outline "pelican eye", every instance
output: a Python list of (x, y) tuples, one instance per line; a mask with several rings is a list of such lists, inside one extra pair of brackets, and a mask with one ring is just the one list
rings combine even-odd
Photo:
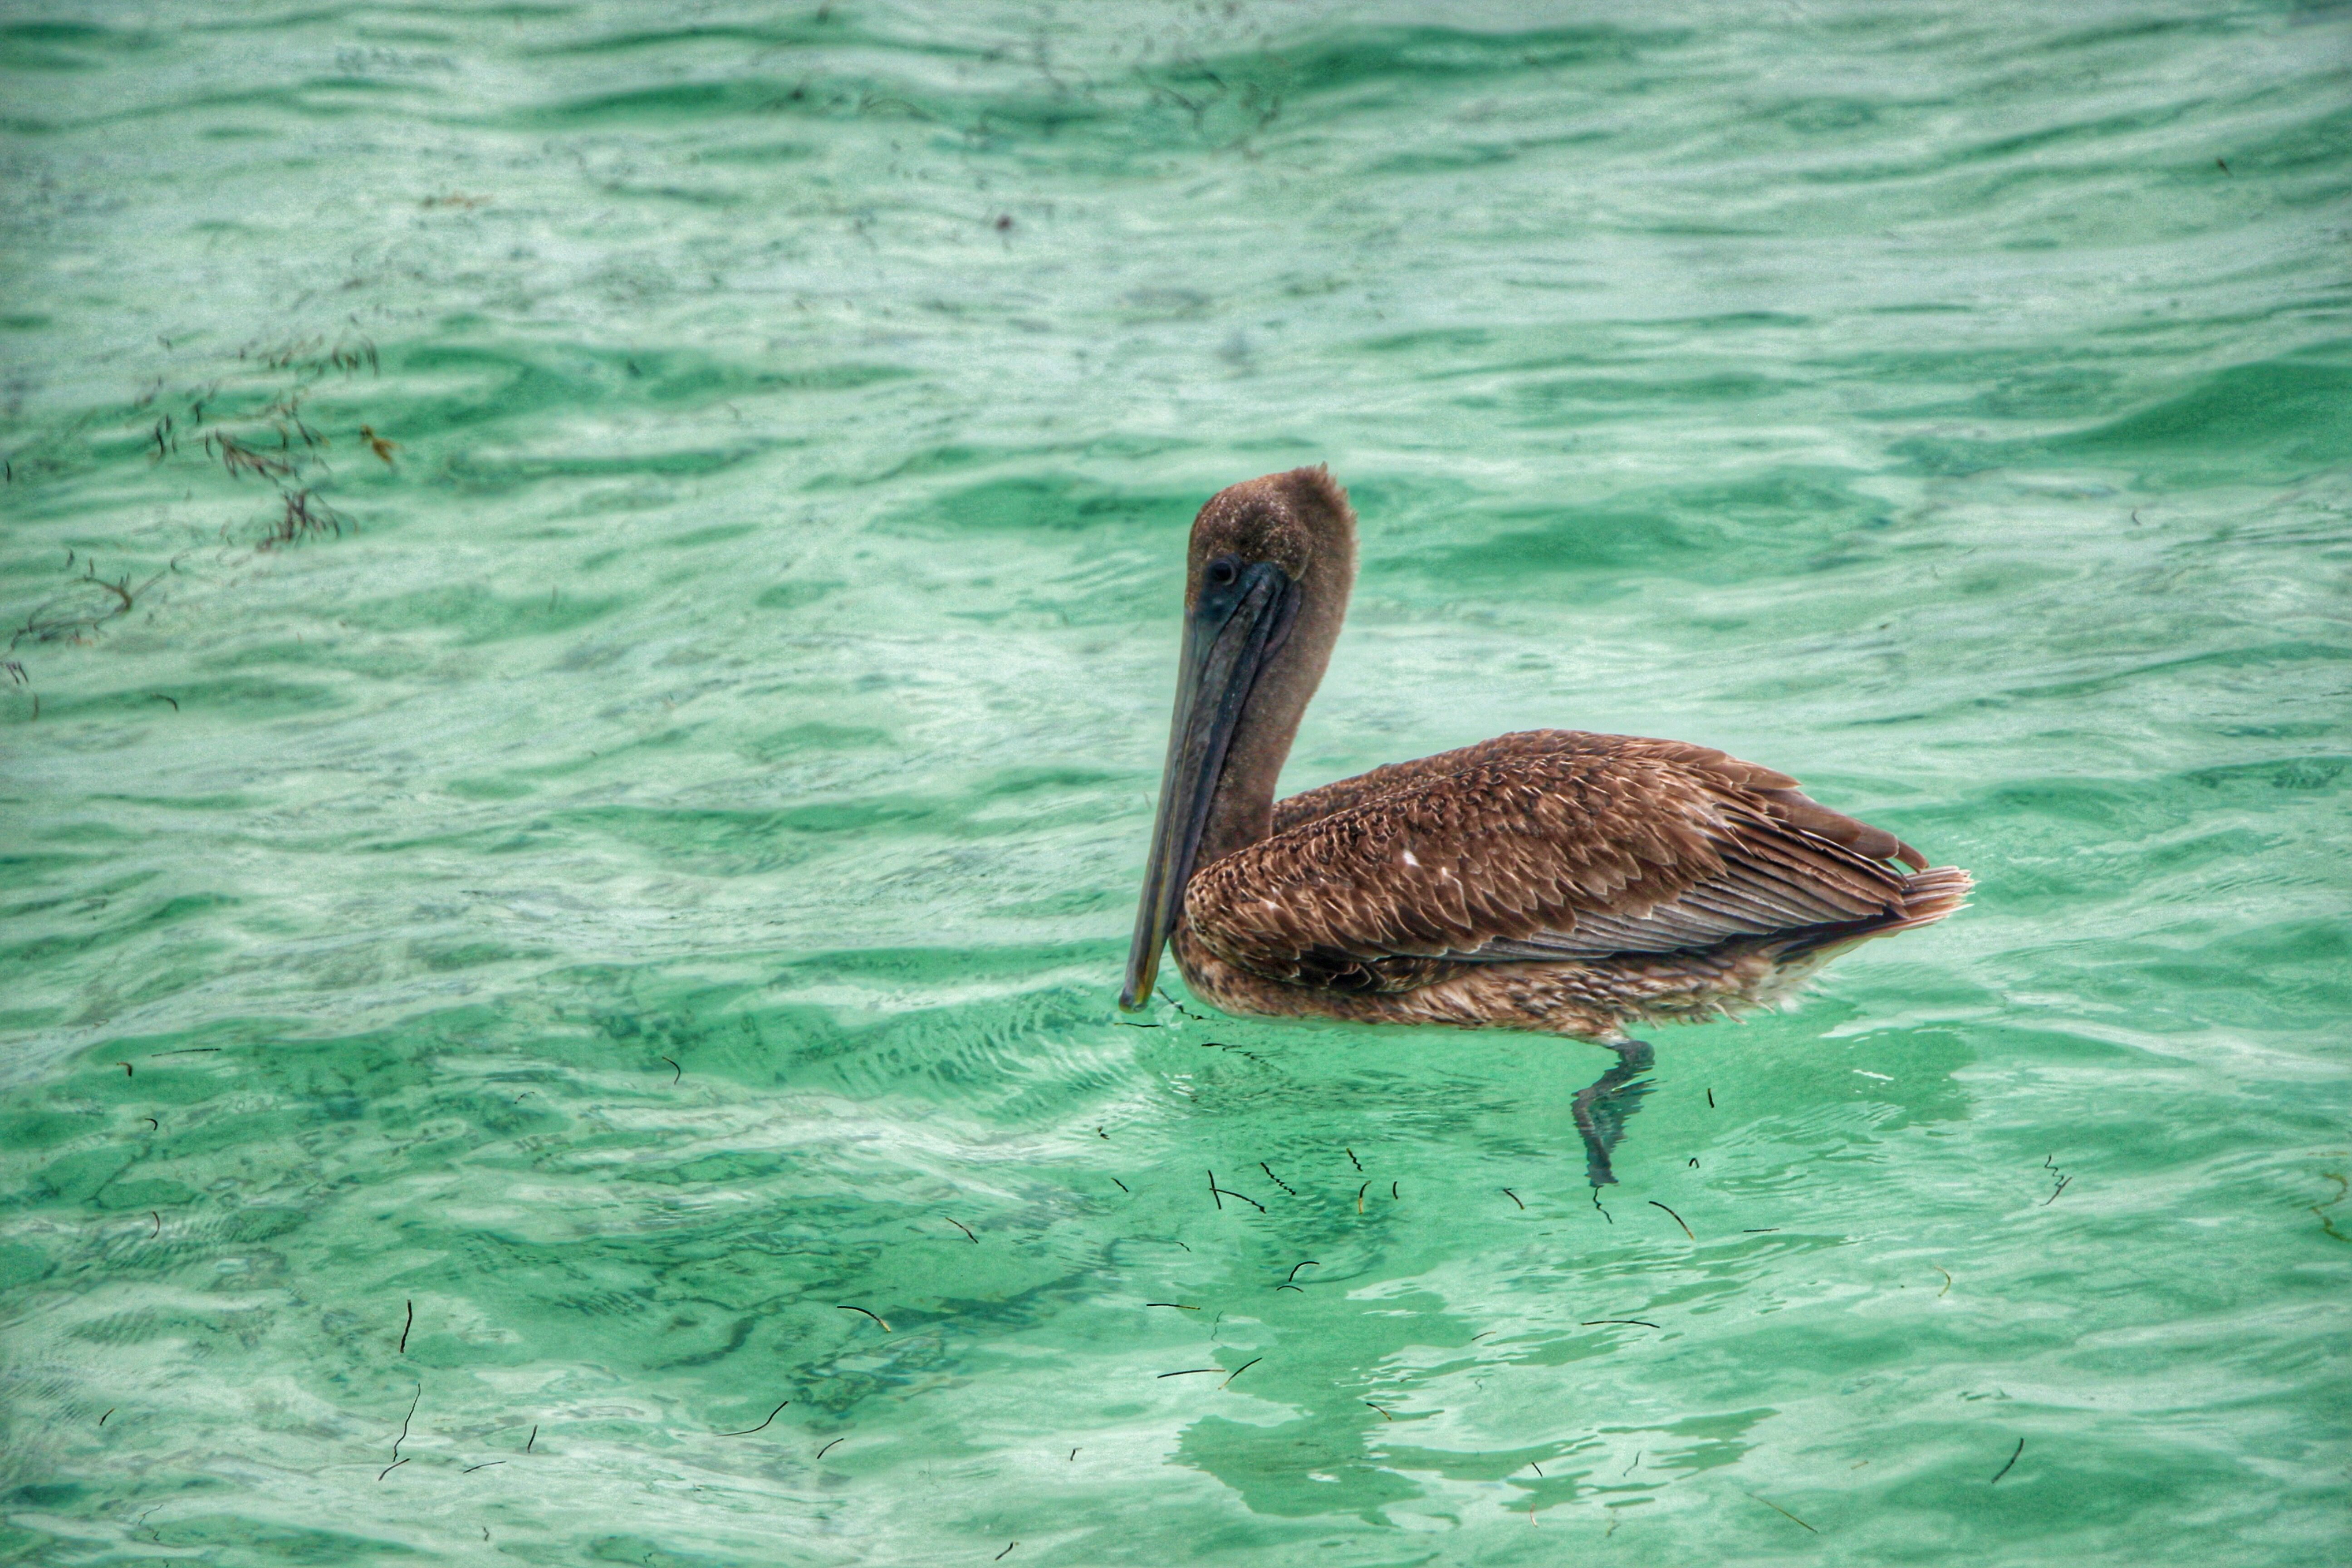
[(1237, 579), (1239, 574), (1239, 565), (1232, 556), (1222, 557), (1211, 563), (1206, 572), (1206, 578), (1211, 584), (1220, 587), (1231, 586)]

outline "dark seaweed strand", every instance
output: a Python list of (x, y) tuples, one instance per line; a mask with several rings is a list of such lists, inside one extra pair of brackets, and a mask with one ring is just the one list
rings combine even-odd
[(1749, 1497), (1780, 1513), (1812, 1533), (1819, 1534), (1819, 1531), (1788, 1510), (1753, 1493), (1748, 1493)]
[(1321, 1267), (1319, 1260), (1303, 1260), (1295, 1265), (1286, 1281), (1287, 1283), (1294, 1279), (1298, 1269), (1307, 1267)]
[(1661, 1326), (1646, 1321), (1635, 1320), (1597, 1320), (1580, 1323), (1580, 1326), (1600, 1326), (1612, 1324), (1645, 1326), (1657, 1329)]
[(2016, 1462), (2021, 1453), (2025, 1439), (2021, 1436), (2009, 1459), (1994, 1476), (1990, 1484), (1995, 1484), (2007, 1474)]
[(772, 1410), (768, 1417), (756, 1427), (740, 1431), (719, 1433), (715, 1436), (727, 1436), (751, 1435), (765, 1429), (783, 1408), (788, 1407), (790, 1400), (782, 1403)]
[[(1210, 1172), (1210, 1177), (1213, 1198), (1221, 1195), (1231, 1195), (1249, 1204), (1262, 1213), (1267, 1212), (1265, 1205), (1248, 1195), (1228, 1189), (1220, 1188), (1213, 1181), (1213, 1172)], [(1221, 1197), (1216, 1205), (1222, 1210)]]
[(421, 1381), (416, 1384), (410, 1409), (404, 1418), (403, 1427), (393, 1447), (393, 1457), (396, 1461), (399, 1458), (399, 1448), (408, 1434), (411, 1421), (421, 1397)]
[(1361, 1174), (1362, 1169), (1360, 1162), (1354, 1154), (1351, 1148), (1342, 1148), (1350, 1160), (1352, 1166)]
[(1507, 1187), (1500, 1189), (1506, 1195), (1511, 1196), (1514, 1202), (1521, 1211), (1525, 1210), (1526, 1206), (1514, 1191)]
[(1183, 1016), (1199, 1021), (1208, 1021), (1202, 1016), (1192, 1012), (1168, 994), (1163, 987), (1157, 987), (1158, 994), (1170, 1004), (1172, 1008)]
[(406, 1315), (402, 1334), (399, 1342), (398, 1353), (404, 1355), (406, 1341), (413, 1326), (414, 1315), (413, 1299), (406, 1302)]
[(1280, 1178), (1271, 1172), (1270, 1167), (1264, 1162), (1260, 1162), (1261, 1168), (1277, 1186), (1289, 1195), (1297, 1196), (1295, 1190), (1288, 1187)]
[(1242, 1373), (1264, 1359), (1260, 1356), (1248, 1362), (1227, 1375), (1219, 1385), (1220, 1390), (1226, 1387)]
[(530, 1438), (527, 1442), (526, 1450), (527, 1454), (530, 1453), (535, 1446), (536, 1434), (540, 1428), (538, 1424), (534, 1424)]
[(1653, 1206), (1656, 1206), (1666, 1212), (1685, 1233), (1690, 1239), (1696, 1240), (1695, 1235), (1687, 1225), (1675, 1211), (1656, 1200), (1647, 1200)]

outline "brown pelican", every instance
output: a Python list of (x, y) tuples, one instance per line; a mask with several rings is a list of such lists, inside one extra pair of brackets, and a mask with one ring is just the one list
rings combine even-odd
[(1772, 1004), (1843, 948), (1941, 920), (1961, 906), (1971, 879), (1958, 867), (1933, 868), (1897, 837), (1818, 805), (1788, 775), (1686, 742), (1552, 730), (1518, 732), (1320, 786), (1277, 802), (1275, 783), (1340, 630), (1356, 569), (1356, 519), (1343, 490), (1320, 466), (1267, 476), (1223, 489), (1200, 512), (1191, 531), (1182, 647), (1169, 752), (1120, 1006), (1145, 1007), (1167, 942), (1196, 995), (1232, 1014), (1528, 1030), (1565, 1036), (1616, 1049), (1620, 1063), (1578, 1097), (1574, 1108), (1595, 1186), (1610, 1181), (1609, 1152), (1652, 1057), (1629, 1026), (1728, 1015)]

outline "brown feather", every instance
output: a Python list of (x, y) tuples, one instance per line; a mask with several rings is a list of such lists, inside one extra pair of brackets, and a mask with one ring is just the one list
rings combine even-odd
[[(1683, 742), (1545, 730), (1518, 733), (1342, 781), (1277, 804), (1275, 833), (1198, 871), (1186, 892), (1186, 917), (1202, 944), (1244, 972), (1291, 984), (1425, 984), (1431, 964), (1601, 958), (1622, 952), (1667, 952), (1824, 926), (1901, 918), (1905, 879), (1843, 840), (1894, 839), (1803, 800), (1786, 775)], [(1843, 826), (1841, 839), (1813, 830), (1816, 818)]]

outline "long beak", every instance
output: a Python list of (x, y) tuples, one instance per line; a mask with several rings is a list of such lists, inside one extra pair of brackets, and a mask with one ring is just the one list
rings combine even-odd
[(1230, 742), (1260, 671), (1286, 637), (1297, 606), (1297, 588), (1289, 577), (1272, 563), (1256, 563), (1243, 569), (1234, 583), (1222, 588), (1203, 585), (1199, 604), (1187, 618), (1168, 755), (1120, 1005), (1126, 1012), (1142, 1009), (1151, 994), (1161, 952), (1173, 929), (1194, 864)]

